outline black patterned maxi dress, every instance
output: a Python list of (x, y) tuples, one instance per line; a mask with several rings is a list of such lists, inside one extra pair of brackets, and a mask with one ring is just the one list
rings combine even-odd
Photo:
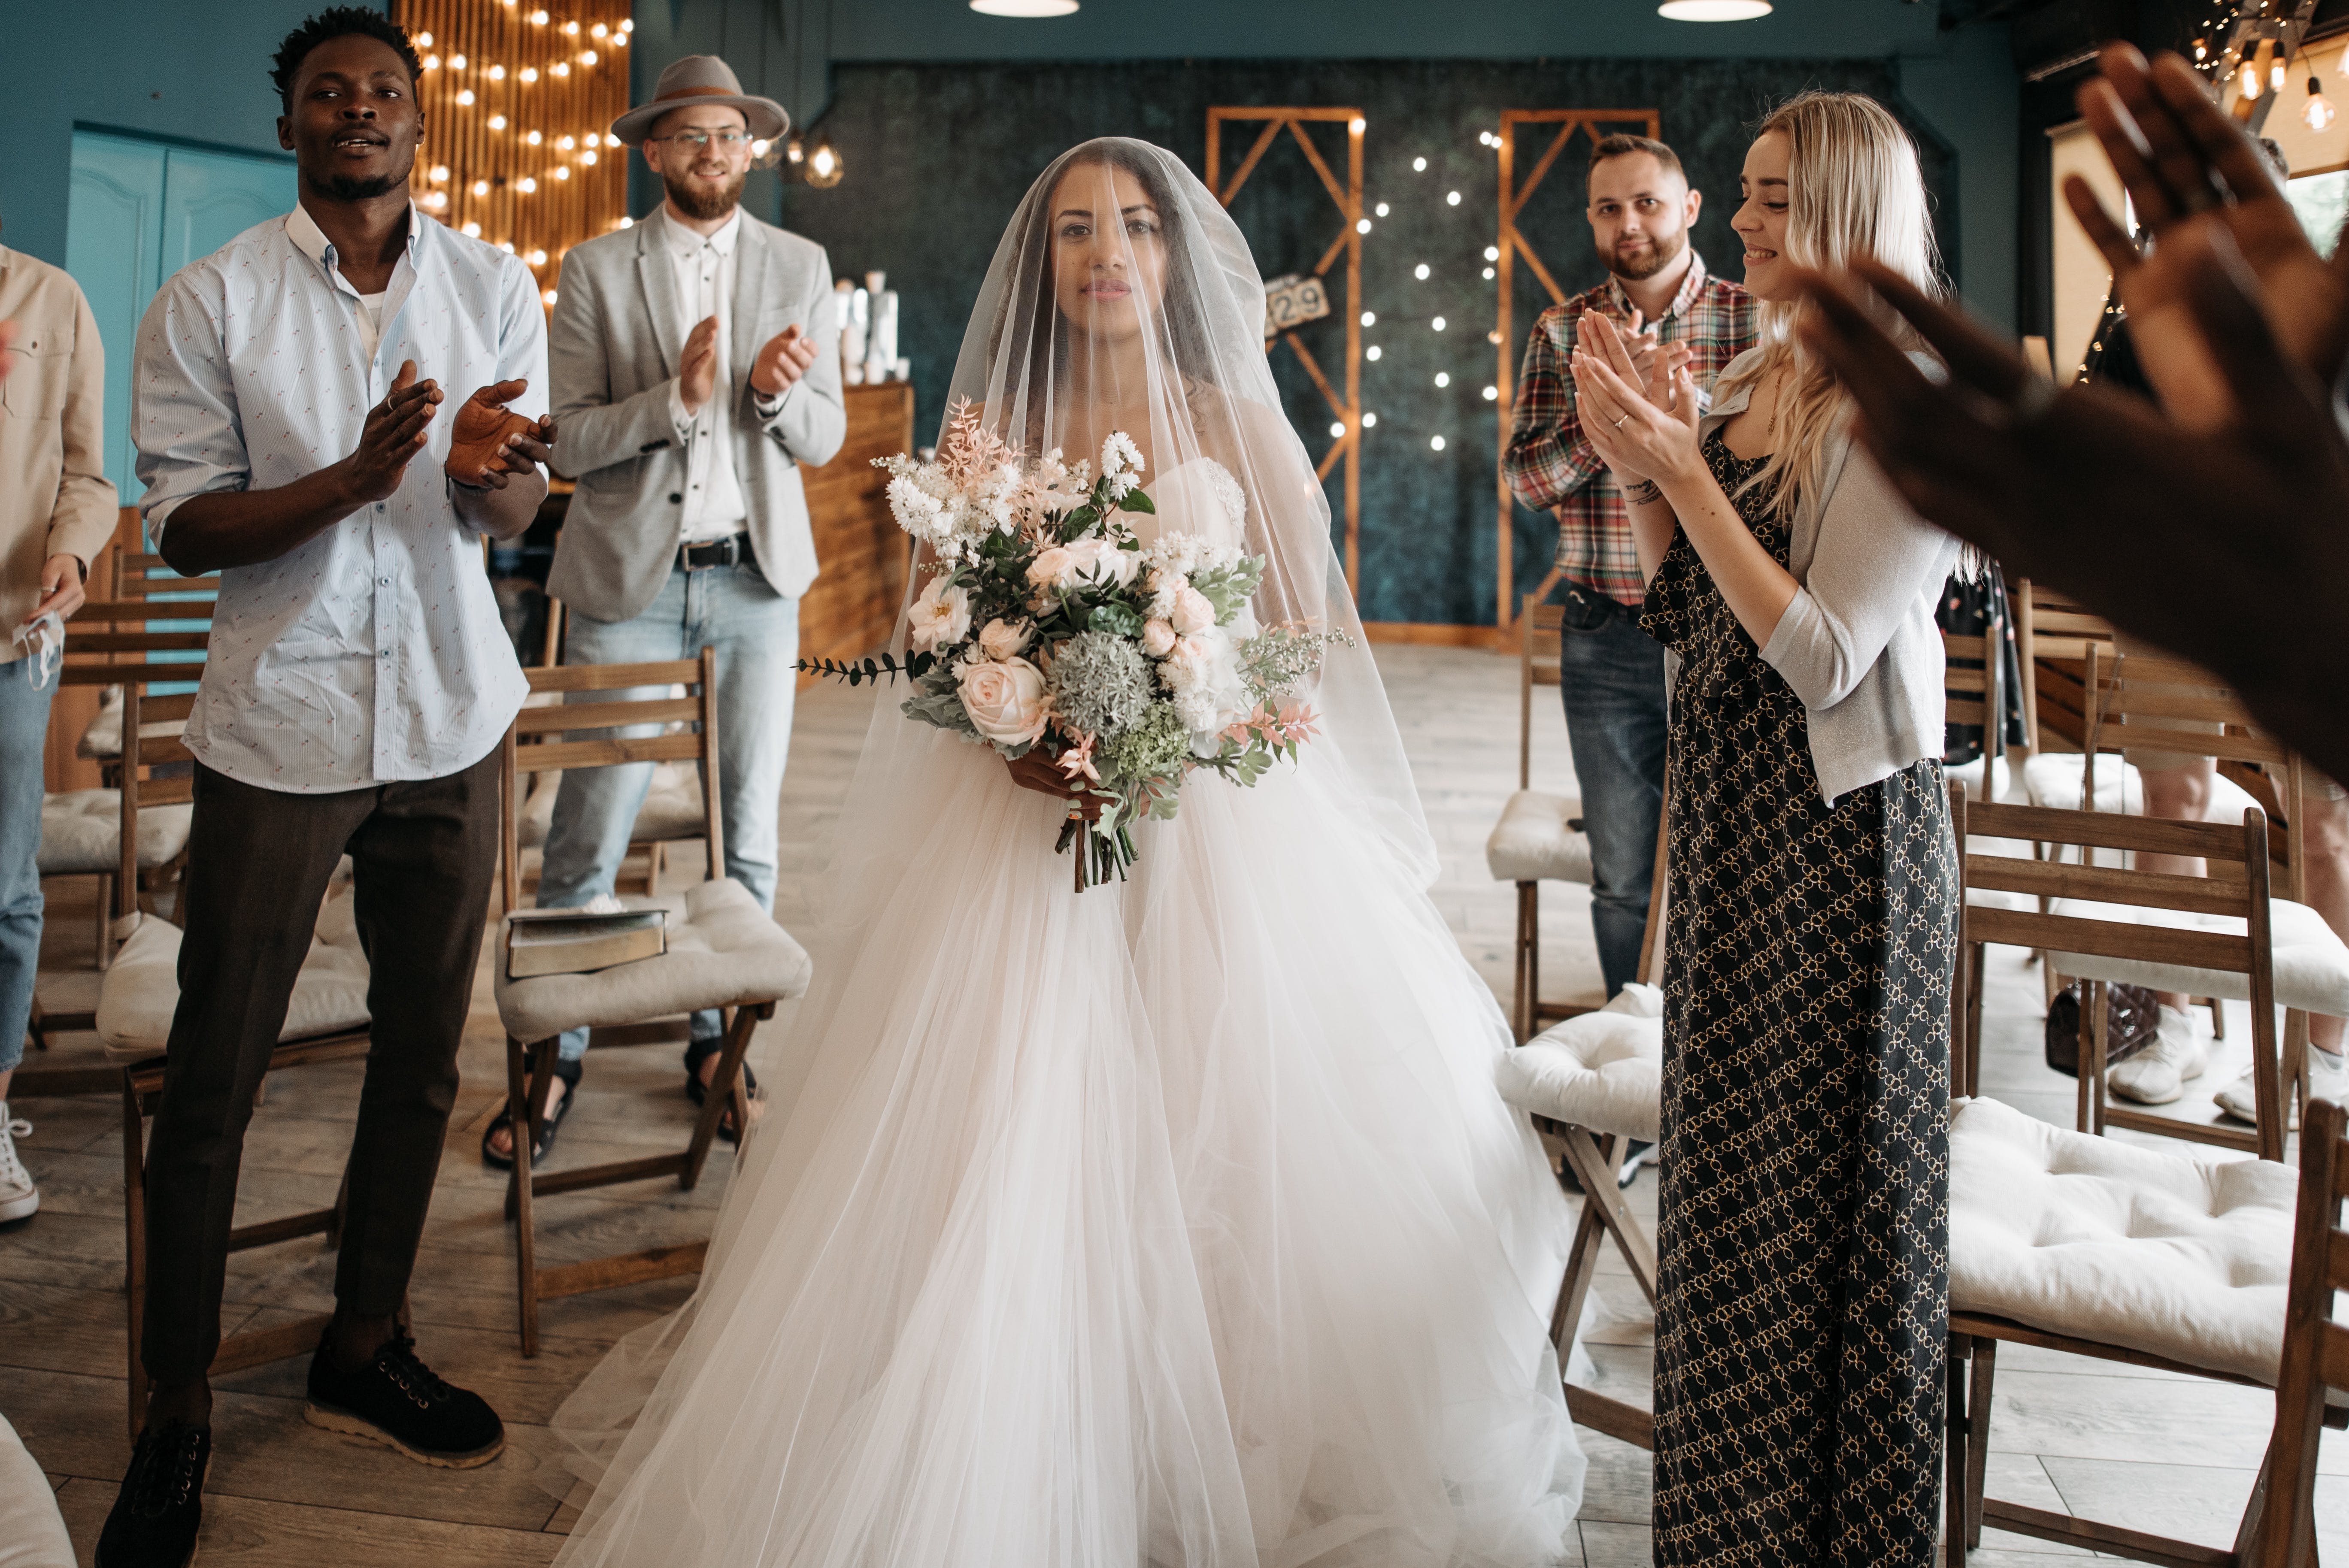
[[(1671, 707), (1659, 1297), (1656, 1330), (1653, 1552), (1657, 1564), (1927, 1566), (1935, 1538), (1947, 1306), (1947, 1006), (1955, 951), (1955, 862), (1939, 762), (1925, 760), (1826, 806), (1820, 799), (1802, 701), (1759, 654), (1683, 535), (1677, 537), (1648, 592), (1642, 625), (1681, 659)], [(1754, 493), (1737, 501), (1742, 516), (1783, 567), (1789, 532)], [(1731, 455), (1715, 433), (1704, 454), (1727, 495), (1762, 465)]]

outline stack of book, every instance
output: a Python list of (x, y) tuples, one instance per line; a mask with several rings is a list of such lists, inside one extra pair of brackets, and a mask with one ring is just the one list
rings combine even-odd
[(659, 908), (626, 909), (602, 913), (574, 908), (514, 911), (507, 918), (507, 976), (513, 980), (568, 974), (585, 974), (666, 954), (665, 911)]

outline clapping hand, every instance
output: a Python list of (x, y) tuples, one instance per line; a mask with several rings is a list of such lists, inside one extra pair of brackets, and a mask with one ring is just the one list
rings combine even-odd
[(2082, 87), (2078, 104), (2121, 179), (2154, 244), (2146, 253), (2076, 174), (2065, 181), (2064, 195), (2080, 224), (2111, 265), (2147, 374), (2172, 415), (2191, 429), (2217, 429), (2232, 421), (2224, 376), (2198, 334), (2188, 325), (2189, 286), (2187, 234), (2208, 229), (2225, 232), (2256, 280), (2275, 337), (2288, 356), (2329, 384), (2349, 353), (2349, 245), (2327, 263), (2311, 243), (2259, 148), (2208, 96), (2201, 77), (2176, 55), (2164, 55), (2150, 66), (2137, 50), (2124, 43), (2106, 46), (2101, 56), (2102, 77)]
[(404, 360), (384, 400), (367, 415), (357, 449), (343, 463), (349, 496), (359, 504), (387, 500), (398, 487), (406, 466), (426, 445), (429, 425), (443, 396), (435, 380), (417, 380), (415, 362)]
[(1656, 324), (1645, 324), (1642, 314), (1635, 306), (1627, 330), (1618, 330), (1617, 336), (1629, 338), (1627, 345), (1638, 383), (1653, 400), (1668, 406), (1672, 376), (1693, 360), (1692, 351), (1683, 343), (1661, 343)]
[(534, 473), (537, 465), (550, 460), (554, 431), (552, 425), (535, 422), (507, 408), (506, 405), (527, 389), (527, 380), (516, 379), (483, 387), (471, 395), (459, 409), (444, 470), (451, 479), (469, 487), (503, 490), (510, 476)]
[(779, 397), (812, 367), (818, 354), (815, 343), (794, 323), (767, 342), (759, 352), (749, 380), (755, 392), (771, 401)]
[(688, 335), (680, 353), (679, 396), (688, 414), (697, 414), (715, 393), (718, 319), (714, 315), (700, 321)]
[(1583, 428), (1609, 469), (1628, 479), (1665, 481), (1702, 467), (1697, 444), (1698, 398), (1682, 348), (1679, 362), (1661, 353), (1651, 356), (1647, 377), (1611, 322), (1595, 313), (1583, 314), (1572, 366)]

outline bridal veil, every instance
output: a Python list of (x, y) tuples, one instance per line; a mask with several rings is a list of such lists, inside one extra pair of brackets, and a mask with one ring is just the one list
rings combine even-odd
[(732, 1178), (698, 1290), (684, 1309), (626, 1339), (557, 1418), (597, 1489), (560, 1563), (864, 1568), (1392, 1568), (1549, 1563), (1566, 1555), (1583, 1472), (1546, 1332), (1569, 1216), (1530, 1130), (1491, 1088), (1506, 1024), (1425, 892), (1436, 858), (1382, 689), (1337, 564), (1323, 489), (1281, 408), (1264, 351), (1264, 285), (1237, 229), (1197, 179), (1162, 149), (1114, 139), (1083, 144), (1045, 170), (1014, 214), (980, 289), (952, 387), (1023, 449), (1092, 459), (1112, 427), (1144, 448), (1157, 531), (1237, 530), (1268, 565), (1254, 615), (1340, 633), (1311, 697), (1323, 734), (1253, 790), (1195, 774), (1174, 820), (1142, 824), (1133, 881), (1078, 893), (1052, 844), (1060, 806), (1014, 785), (991, 752), (905, 718), (882, 687), (822, 889), (814, 987), (790, 1027), (807, 1076), (788, 1112), (756, 1130)]

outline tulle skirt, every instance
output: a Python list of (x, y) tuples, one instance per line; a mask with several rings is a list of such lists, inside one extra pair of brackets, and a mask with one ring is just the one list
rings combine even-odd
[(1546, 1332), (1569, 1222), (1531, 1129), (1491, 1088), (1506, 1024), (1433, 905), (1381, 841), (1319, 788), (1311, 755), (1245, 792), (1209, 778), (1187, 788), (1178, 821), (1143, 826), (1133, 882), (1075, 893), (1069, 858), (1050, 853), (1055, 804), (1013, 786), (991, 754), (943, 738), (913, 749), (923, 777), (897, 784), (889, 836), (850, 847), (833, 889), (843, 908), (798, 1028), (812, 1032), (812, 1067), (789, 1119), (762, 1123), (732, 1181), (699, 1290), (683, 1310), (625, 1340), (557, 1417), (597, 1490), (559, 1563), (801, 1568), (1351, 1568), (1556, 1563), (1579, 1502), (1583, 1470)]

